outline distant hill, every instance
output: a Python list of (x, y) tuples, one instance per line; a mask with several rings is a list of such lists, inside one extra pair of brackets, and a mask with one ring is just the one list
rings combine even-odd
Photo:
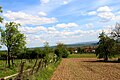
[(99, 42), (95, 41), (90, 41), (92, 42), (84, 42), (72, 44), (66, 44), (67, 47), (76, 47), (89, 46), (97, 46), (97, 43)]
[[(90, 42), (84, 42), (71, 44), (65, 44), (66, 47), (76, 47), (89, 46), (97, 46), (98, 41), (97, 43), (97, 41), (92, 41)], [(57, 46), (51, 46), (51, 48), (55, 48)], [(43, 48), (42, 46), (41, 48)]]
[[(89, 42), (84, 42), (71, 44), (65, 44), (66, 47), (76, 47), (89, 46), (96, 46), (98, 42), (96, 41), (93, 41)], [(44, 47), (33, 47), (35, 48), (31, 48), (29, 49), (39, 48), (44, 49)], [(57, 46), (50, 46), (50, 48), (55, 48)]]

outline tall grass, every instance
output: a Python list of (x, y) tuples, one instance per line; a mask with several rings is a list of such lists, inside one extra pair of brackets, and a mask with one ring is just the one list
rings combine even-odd
[(39, 70), (39, 72), (33, 75), (28, 78), (30, 80), (50, 80), (50, 79), (52, 76), (57, 67), (60, 63), (62, 61), (57, 61), (59, 62), (49, 64), (47, 67), (42, 70)]
[[(14, 60), (15, 65), (13, 66), (15, 67), (7, 68), (6, 61), (4, 60), (0, 60), (0, 78), (7, 76), (9, 76), (18, 72), (19, 72), (21, 60), (19, 59), (15, 59), (17, 60)], [(30, 68), (32, 68), (32, 67), (34, 64), (35, 60), (34, 59), (31, 61), (24, 59), (25, 63), (24, 69), (26, 70)]]

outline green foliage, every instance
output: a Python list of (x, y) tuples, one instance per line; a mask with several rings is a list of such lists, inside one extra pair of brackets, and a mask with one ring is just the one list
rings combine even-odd
[[(2, 23), (3, 19), (0, 15), (0, 23)], [(2, 13), (2, 7), (0, 5), (0, 13)]]
[(70, 53), (70, 52), (66, 50), (68, 49), (64, 49), (62, 53), (62, 58), (67, 58)]
[(118, 23), (116, 23), (116, 25), (114, 29), (112, 30), (111, 35), (119, 44), (120, 40), (120, 24)]
[(5, 26), (5, 30), (1, 30), (1, 40), (2, 44), (6, 46), (7, 47), (8, 55), (8, 64), (10, 68), (10, 57), (16, 55), (16, 54), (21, 52), (23, 48), (24, 50), (25, 46), (25, 43), (26, 45), (25, 38), (24, 34), (20, 33), (20, 30), (19, 32), (18, 27), (21, 25), (14, 22), (8, 22), (10, 23), (6, 23)]
[(6, 53), (8, 52), (5, 51), (0, 51), (0, 60), (6, 60), (7, 56)]
[(81, 54), (85, 51), (84, 50), (80, 48), (82, 47), (78, 47), (77, 49), (77, 53)]
[(49, 46), (49, 44), (50, 43), (46, 42), (44, 44), (43, 54), (44, 54), (43, 58), (46, 66), (52, 61), (53, 61), (54, 55), (52, 52), (52, 50)]
[[(111, 35), (112, 36), (115, 41), (116, 39), (117, 45), (117, 51), (115, 51), (119, 54), (117, 55), (120, 55), (120, 23), (116, 23), (115, 28), (112, 30)], [(118, 57), (118, 61), (120, 61), (120, 57)]]
[(55, 53), (57, 56), (57, 60), (59, 60), (61, 58), (67, 58), (70, 53), (69, 52), (64, 45), (65, 44), (59, 43), (57, 46), (56, 50), (55, 48)]
[(102, 32), (99, 37), (100, 41), (99, 39), (99, 44), (97, 48), (96, 49), (96, 56), (98, 56), (98, 58), (104, 58), (105, 61), (107, 61), (109, 57), (110, 58), (115, 57), (116, 53), (116, 49), (117, 49), (116, 43), (114, 39), (112, 39), (109, 37), (103, 32)]

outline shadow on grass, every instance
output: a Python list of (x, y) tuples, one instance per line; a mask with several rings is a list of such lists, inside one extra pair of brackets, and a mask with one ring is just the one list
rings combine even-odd
[(94, 61), (82, 61), (85, 62), (89, 62), (93, 63), (97, 62), (98, 64), (98, 62), (103, 63), (120, 63), (120, 61), (115, 60), (111, 61), (98, 60)]

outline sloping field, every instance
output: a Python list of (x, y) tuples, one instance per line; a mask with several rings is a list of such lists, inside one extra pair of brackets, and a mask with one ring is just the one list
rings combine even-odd
[(97, 60), (94, 58), (72, 58), (70, 59), (62, 59), (62, 61), (54, 73), (51, 79), (52, 80), (120, 80), (120, 63), (116, 63), (108, 62), (109, 63), (101, 62), (94, 62)]

